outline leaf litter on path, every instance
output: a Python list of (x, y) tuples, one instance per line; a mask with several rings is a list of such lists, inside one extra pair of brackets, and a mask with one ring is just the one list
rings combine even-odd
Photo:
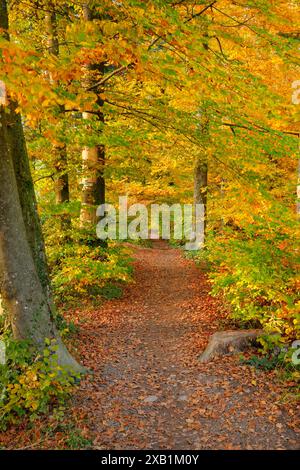
[[(197, 358), (206, 345), (210, 335), (217, 331), (220, 319), (227, 313), (219, 299), (211, 297), (205, 275), (197, 268), (192, 260), (185, 259), (181, 250), (166, 247), (163, 242), (156, 242), (153, 248), (135, 248), (135, 283), (127, 288), (123, 298), (105, 303), (98, 311), (86, 312), (87, 318), (85, 328), (99, 333), (93, 343), (82, 341), (80, 350), (84, 353), (86, 366), (93, 368), (95, 375), (90, 389), (83, 388), (76, 398), (76, 405), (85, 410), (95, 443), (103, 448), (128, 449), (292, 449), (299, 447), (299, 435), (297, 431), (296, 419), (298, 410), (294, 407), (280, 403), (282, 390), (273, 373), (257, 371), (239, 363), (238, 357), (226, 356), (208, 364), (199, 364)], [(96, 341), (96, 357), (88, 354), (94, 351)]]

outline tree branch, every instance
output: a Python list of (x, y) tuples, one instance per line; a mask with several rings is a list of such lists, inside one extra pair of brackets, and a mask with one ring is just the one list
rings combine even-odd
[(132, 64), (128, 64), (130, 65), (122, 66), (114, 70), (110, 73), (106, 75), (98, 82), (87, 88), (87, 91), (91, 91), (106, 83), (107, 81), (115, 75), (116, 75), (132, 67), (134, 65)]
[(191, 21), (195, 18), (200, 16), (201, 15), (210, 8), (212, 8), (215, 3), (216, 5), (217, 1), (218, 0), (215, 0), (201, 10), (200, 12), (196, 13), (189, 18), (184, 22), (185, 24)]
[(43, 179), (50, 178), (54, 181), (54, 173), (50, 174), (52, 175), (48, 175), (42, 176), (33, 181), (35, 183)]
[(273, 132), (280, 133), (288, 135), (292, 135), (296, 136), (300, 138), (300, 130), (299, 132), (295, 131), (284, 131), (272, 129), (263, 128), (263, 127), (256, 125), (252, 128), (245, 125), (232, 123), (230, 122), (223, 122), (222, 125), (227, 126), (231, 128), (239, 128), (252, 131), (257, 131), (261, 133), (268, 133)]

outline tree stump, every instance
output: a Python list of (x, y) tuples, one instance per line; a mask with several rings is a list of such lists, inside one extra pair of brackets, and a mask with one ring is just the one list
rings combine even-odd
[(234, 352), (241, 351), (245, 349), (252, 343), (261, 335), (263, 334), (263, 330), (259, 329), (252, 329), (250, 330), (241, 330), (239, 331), (231, 330), (214, 333), (211, 337), (209, 341), (208, 345), (203, 353), (199, 357), (199, 361), (202, 363), (206, 363), (218, 356), (228, 354)]

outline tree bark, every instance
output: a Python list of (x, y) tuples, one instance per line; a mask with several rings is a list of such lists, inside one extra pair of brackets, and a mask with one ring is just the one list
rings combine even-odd
[[(94, 147), (84, 147), (82, 153), (82, 165), (83, 175), (81, 183), (81, 208), (80, 219), (82, 228), (95, 226), (97, 221), (96, 210), (99, 205), (105, 203), (105, 180), (104, 176), (105, 156), (105, 149), (103, 145), (98, 145)], [(83, 82), (83, 86), (87, 89), (96, 84), (99, 78), (99, 73), (103, 74), (105, 70), (105, 63), (98, 64), (89, 64), (86, 68)], [(85, 21), (92, 21), (96, 18), (96, 14), (90, 6), (90, 1), (83, 6), (83, 16)], [(97, 119), (104, 124), (104, 116), (102, 111), (103, 101), (99, 96), (102, 90), (98, 90), (98, 97), (97, 102), (99, 109)], [(92, 115), (88, 113), (83, 113), (83, 119), (91, 119)]]
[(56, 329), (51, 317), (52, 312), (48, 297), (45, 292), (38, 274), (27, 235), (14, 167), (14, 162), (10, 140), (7, 130), (8, 125), (3, 106), (0, 110), (0, 238), (0, 289), (11, 324), (14, 337), (18, 339), (29, 339), (39, 349), (43, 348), (45, 338), (54, 338), (58, 345), (58, 364), (68, 366), (78, 371), (82, 369), (67, 351)]
[[(67, 171), (68, 162), (66, 145), (53, 145), (53, 152), (55, 156), (55, 162), (54, 167), (56, 171), (55, 184), (55, 189), (56, 203), (61, 204), (69, 201), (70, 194), (69, 189), (69, 179)], [(52, 10), (46, 13), (45, 18), (47, 37), (48, 52), (56, 57), (59, 57), (59, 44), (57, 28), (57, 21), (56, 16), (52, 2), (48, 2)], [(62, 105), (60, 110), (63, 115), (64, 112), (64, 108)], [(53, 83), (52, 77), (49, 78)]]
[[(0, 104), (0, 292), (12, 329), (15, 338), (30, 340), (38, 349), (42, 349), (46, 338), (55, 339), (58, 346), (58, 364), (68, 367), (77, 372), (84, 370), (68, 352), (61, 339), (52, 318), (52, 305), (48, 279), (43, 277), (46, 260), (41, 229), (38, 215), (36, 211), (36, 201), (30, 171), (22, 125), (20, 116), (15, 113), (15, 105), (10, 105), (9, 112)], [(8, 20), (7, 5), (5, 0), (0, 0), (0, 28), (8, 29)]]
[[(300, 219), (300, 157), (298, 158), (297, 173), (297, 197), (296, 210), (298, 218)], [(299, 151), (300, 153), (300, 137), (298, 137), (298, 141), (299, 141), (298, 145)]]
[(204, 244), (205, 244), (207, 228), (207, 196), (208, 174), (208, 161), (205, 149), (205, 144), (206, 146), (208, 142), (209, 132), (209, 124), (207, 116), (205, 112), (201, 112), (201, 116), (200, 117), (201, 121), (199, 126), (201, 135), (202, 144), (204, 148), (203, 152), (199, 155), (196, 156), (194, 167), (194, 205), (199, 204), (203, 204), (204, 214)]
[(7, 0), (0, 0), (0, 28), (4, 31), (1, 33), (7, 40), (8, 38), (8, 19), (7, 4)]
[(194, 173), (194, 205), (199, 204), (203, 204), (204, 210), (204, 233), (206, 236), (207, 216), (207, 195), (208, 173), (208, 165), (206, 160), (201, 157), (197, 157), (195, 164)]
[(81, 211), (80, 216), (81, 226), (84, 227), (95, 225), (97, 220), (96, 214), (96, 210), (99, 205), (105, 203), (105, 181), (103, 175), (104, 157), (104, 146), (96, 146), (91, 148), (85, 147), (82, 152), (82, 161), (83, 173), (81, 195)]
[(69, 183), (69, 179), (67, 171), (67, 166), (68, 162), (67, 157), (67, 150), (65, 145), (61, 147), (55, 147), (55, 151), (59, 153), (55, 163), (55, 169), (57, 173), (55, 180), (55, 198), (56, 204), (61, 204), (66, 203), (70, 201)]
[(13, 102), (10, 106), (10, 112), (7, 117), (7, 133), (13, 161), (15, 177), (17, 182), (17, 186), (27, 238), (30, 246), (38, 275), (42, 286), (49, 300), (51, 296), (50, 291), (50, 281), (49, 276), (43, 236), (40, 222), (37, 210), (37, 202), (29, 164), (28, 156), (26, 146), (20, 114), (15, 112), (16, 105)]
[[(7, 132), (13, 160), (15, 177), (16, 177), (19, 196), (27, 237), (32, 253), (37, 272), (44, 291), (50, 301), (51, 296), (50, 291), (50, 283), (42, 231), (37, 211), (37, 203), (29, 163), (25, 141), (22, 123), (20, 114), (15, 112), (17, 105), (14, 103), (8, 104), (7, 99), (2, 102), (3, 105), (9, 105), (10, 112), (7, 115)], [(3, 29), (3, 35), (5, 39), (9, 40), (8, 25), (8, 13), (6, 0), (0, 0), (0, 28)], [(3, 82), (4, 94), (6, 95), (5, 85)]]

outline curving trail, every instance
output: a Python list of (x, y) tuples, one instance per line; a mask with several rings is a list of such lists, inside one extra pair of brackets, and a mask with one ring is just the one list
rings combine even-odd
[(83, 314), (87, 316), (81, 330), (79, 349), (86, 365), (94, 369), (94, 379), (84, 380), (74, 405), (76, 410), (86, 416), (89, 429), (93, 436), (95, 448), (108, 449), (291, 449), (299, 447), (299, 436), (295, 424), (296, 408), (278, 403), (283, 391), (276, 382), (273, 373), (260, 372), (239, 364), (238, 357), (227, 357), (206, 365), (197, 363), (197, 356), (205, 346), (209, 335), (219, 328), (217, 321), (225, 314), (222, 305), (208, 294), (208, 286), (204, 275), (195, 265), (193, 261), (184, 259), (181, 250), (173, 249), (163, 242), (155, 242), (153, 248), (135, 248), (135, 283), (128, 287), (122, 299), (106, 302), (101, 309)]

